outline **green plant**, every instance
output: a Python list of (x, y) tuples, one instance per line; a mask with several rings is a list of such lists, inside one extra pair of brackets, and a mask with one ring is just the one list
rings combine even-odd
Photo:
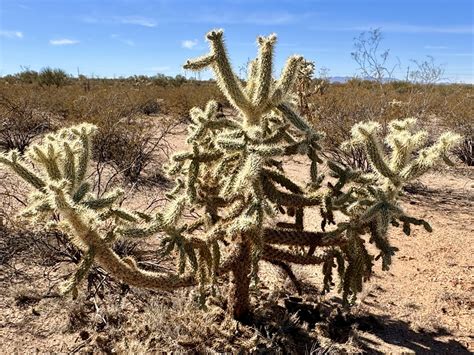
[(53, 86), (59, 87), (65, 85), (68, 79), (68, 75), (63, 69), (46, 67), (46, 68), (41, 69), (39, 73), (37, 78), (38, 82), (41, 86), (50, 86), (55, 85)]
[[(258, 284), (258, 268), (260, 260), (274, 263), (291, 273), (289, 264), (322, 265), (325, 292), (332, 287), (333, 269), (337, 268), (344, 301), (349, 304), (362, 289), (362, 283), (370, 277), (375, 260), (382, 258), (382, 269), (388, 269), (396, 249), (391, 246), (388, 233), (391, 226), (401, 226), (408, 235), (412, 225), (423, 225), (428, 232), (432, 229), (426, 221), (406, 215), (397, 202), (404, 184), (422, 175), (442, 159), (448, 161), (447, 152), (459, 139), (459, 135), (444, 133), (434, 145), (420, 149), (428, 136), (425, 132), (414, 132), (415, 119), (391, 122), (386, 140), (390, 153), (385, 153), (377, 122), (357, 123), (352, 129), (352, 139), (345, 145), (364, 148), (374, 173), (366, 174), (330, 161), (326, 162), (332, 178), (326, 181), (319, 171), (322, 135), (314, 130), (293, 108), (289, 101), (298, 69), (303, 57), (293, 56), (287, 62), (279, 80), (272, 78), (274, 35), (258, 38), (259, 56), (250, 63), (248, 79), (245, 86), (232, 71), (223, 42), (223, 31), (217, 30), (207, 34), (211, 49), (210, 54), (185, 63), (185, 69), (200, 70), (210, 67), (214, 71), (218, 86), (237, 112), (237, 117), (222, 117), (218, 112), (218, 103), (210, 100), (204, 110), (192, 108), (187, 142), (190, 150), (173, 155), (167, 172), (176, 180), (176, 187), (168, 193), (170, 201), (163, 211), (152, 216), (115, 207), (121, 192), (117, 190), (97, 199), (88, 194), (90, 184), (85, 178), (91, 151), (91, 139), (96, 129), (91, 124), (82, 124), (48, 136), (42, 144), (31, 148), (28, 156), (42, 168), (37, 172), (30, 170), (15, 151), (1, 156), (0, 160), (36, 189), (25, 215), (64, 231), (85, 255), (77, 272), (62, 290), (74, 291), (94, 262), (118, 279), (133, 286), (154, 289), (171, 289), (199, 285), (201, 300), (205, 300), (209, 285), (213, 288), (222, 275), (231, 273), (228, 298), (228, 313), (236, 319), (245, 319), (250, 311), (250, 285), (252, 280)], [(162, 239), (164, 253), (174, 253), (178, 270), (175, 274), (162, 274), (145, 271), (130, 257), (122, 258), (113, 251), (111, 243), (118, 238), (146, 238), (161, 231), (166, 234)], [(306, 156), (309, 164), (308, 182), (303, 187), (285, 175), (284, 162), (296, 155)], [(318, 208), (321, 218), (321, 229), (316, 231), (305, 230), (304, 215), (307, 208)], [(190, 208), (200, 216), (187, 224), (183, 216)], [(378, 249), (378, 256), (371, 255), (366, 246), (366, 238)], [(277, 221), (277, 213), (281, 213), (294, 220)], [(59, 222), (51, 223), (51, 215), (60, 217)], [(303, 249), (305, 253), (295, 252), (293, 248)]]
[(22, 71), (16, 74), (15, 76), (20, 82), (30, 84), (37, 83), (38, 81), (38, 77), (39, 73), (26, 67), (24, 67)]

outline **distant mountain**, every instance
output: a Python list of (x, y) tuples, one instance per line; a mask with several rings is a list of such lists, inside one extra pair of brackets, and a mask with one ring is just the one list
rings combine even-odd
[(329, 77), (330, 84), (331, 83), (345, 83), (351, 79), (353, 77), (345, 76), (332, 76), (334, 77)]

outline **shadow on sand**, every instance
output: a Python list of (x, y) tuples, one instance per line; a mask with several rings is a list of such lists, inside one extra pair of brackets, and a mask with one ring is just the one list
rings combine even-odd
[[(371, 354), (398, 353), (435, 354), (471, 354), (466, 346), (456, 340), (446, 339), (452, 335), (446, 328), (439, 327), (433, 331), (422, 330), (416, 331), (411, 328), (409, 323), (389, 317), (388, 315), (376, 316), (368, 314), (357, 314), (345, 313), (340, 306), (340, 301), (337, 296), (328, 302), (324, 302), (315, 307), (305, 302), (299, 302), (296, 298), (292, 297), (293, 302), (286, 302), (286, 309), (280, 309), (289, 316), (294, 315), (309, 326), (308, 330), (312, 330), (316, 325), (329, 338), (335, 343), (346, 344), (352, 337), (352, 343), (358, 347), (363, 353)], [(333, 353), (332, 345), (328, 348), (318, 348), (311, 337), (305, 336), (305, 332), (299, 327), (294, 327), (291, 332), (298, 349), (312, 349), (309, 353), (316, 354)], [(281, 331), (283, 327), (281, 322), (277, 322)], [(273, 312), (271, 319), (276, 320)], [(269, 318), (264, 321), (268, 326)]]
[[(417, 354), (471, 354), (466, 346), (457, 341), (451, 339), (445, 342), (436, 338), (452, 335), (446, 329), (439, 327), (433, 331), (414, 331), (407, 322), (392, 319), (387, 316), (380, 316), (376, 317), (368, 315), (355, 318), (354, 322), (359, 330), (369, 333), (374, 335), (386, 344), (390, 344), (400, 349), (400, 351), (407, 351), (411, 350)], [(361, 334), (358, 338), (359, 347), (370, 354), (384, 354), (378, 349), (381, 345), (376, 343)]]

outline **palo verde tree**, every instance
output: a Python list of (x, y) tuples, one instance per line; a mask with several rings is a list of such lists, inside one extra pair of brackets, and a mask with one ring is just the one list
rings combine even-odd
[[(407, 215), (398, 203), (404, 184), (419, 177), (441, 160), (448, 161), (447, 152), (460, 138), (450, 133), (443, 134), (434, 145), (426, 147), (427, 133), (414, 130), (415, 119), (392, 122), (384, 142), (376, 122), (359, 123), (352, 128), (352, 139), (345, 145), (362, 146), (367, 154), (374, 173), (366, 174), (330, 161), (326, 162), (331, 175), (328, 179), (319, 172), (322, 134), (315, 131), (294, 109), (291, 90), (303, 59), (299, 56), (289, 57), (279, 80), (273, 78), (273, 52), (276, 36), (258, 37), (259, 55), (250, 63), (247, 81), (240, 81), (231, 68), (224, 44), (222, 30), (209, 32), (210, 53), (185, 64), (185, 69), (196, 70), (212, 68), (220, 88), (237, 112), (231, 117), (222, 116), (215, 101), (210, 101), (204, 109), (194, 108), (187, 138), (188, 150), (173, 155), (167, 172), (177, 184), (167, 195), (170, 201), (159, 214), (151, 215), (125, 210), (116, 206), (122, 191), (116, 190), (98, 199), (90, 193), (91, 182), (86, 180), (91, 151), (91, 140), (96, 128), (86, 123), (48, 135), (41, 144), (32, 147), (25, 160), (15, 151), (1, 156), (0, 161), (35, 188), (24, 216), (45, 223), (45, 227), (61, 229), (83, 253), (83, 259), (76, 273), (63, 287), (64, 292), (76, 292), (79, 284), (94, 262), (119, 280), (136, 287), (168, 290), (198, 285), (203, 300), (209, 289), (217, 285), (222, 275), (229, 273), (228, 313), (236, 319), (244, 319), (250, 312), (250, 287), (252, 282), (258, 283), (259, 262), (270, 262), (282, 268), (292, 277), (291, 264), (321, 265), (324, 275), (323, 288), (326, 292), (333, 286), (333, 271), (339, 275), (341, 292), (346, 303), (351, 303), (371, 274), (376, 259), (380, 259), (384, 270), (388, 269), (395, 251), (388, 236), (389, 228), (401, 226), (407, 235), (412, 225), (421, 225), (430, 231), (428, 222)], [(166, 274), (144, 271), (131, 257), (121, 258), (111, 248), (117, 238), (147, 238), (152, 236), (161, 238), (164, 252), (176, 256), (177, 273)], [(297, 155), (308, 160), (306, 182), (300, 185), (285, 174), (285, 161)], [(321, 217), (321, 226), (308, 225), (304, 217), (307, 209), (315, 209)], [(199, 216), (191, 222), (183, 216), (190, 208)], [(378, 254), (372, 255), (366, 246), (369, 242), (375, 245)], [(30, 169), (27, 160), (34, 161), (36, 169)]]

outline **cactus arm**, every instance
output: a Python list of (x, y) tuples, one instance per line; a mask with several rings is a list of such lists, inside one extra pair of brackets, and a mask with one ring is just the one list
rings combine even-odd
[(270, 94), (270, 90), (272, 82), (273, 56), (273, 51), (274, 45), (276, 41), (276, 36), (273, 34), (267, 37), (259, 37), (258, 40), (259, 46), (259, 50), (257, 62), (257, 67), (258, 67), (256, 83), (257, 84), (254, 96), (252, 99), (254, 106), (257, 107), (261, 106), (267, 101)]
[(254, 96), (256, 85), (257, 87), (258, 69), (257, 60), (251, 60), (248, 66), (247, 83), (245, 89), (246, 94), (249, 98)]
[(62, 189), (57, 186), (50, 186), (57, 211), (64, 217), (72, 231), (74, 236), (73, 240), (75, 244), (83, 250), (93, 249), (95, 252), (94, 260), (109, 273), (123, 282), (133, 286), (151, 289), (171, 290), (176, 288), (193, 286), (196, 282), (193, 276), (162, 275), (157, 273), (142, 270), (133, 262), (128, 259), (122, 259), (117, 255), (103, 238), (101, 238), (96, 230), (92, 229), (82, 213), (67, 198)]
[(25, 166), (19, 157), (19, 153), (16, 151), (11, 151), (8, 155), (0, 154), (0, 163), (7, 165), (9, 167), (19, 176), (26, 182), (41, 192), (45, 191), (46, 184), (44, 180), (39, 177), (33, 172)]
[[(45, 149), (41, 148), (38, 146), (33, 146), (29, 153), (32, 158), (37, 161), (44, 166), (46, 171), (49, 176), (49, 179), (58, 181), (62, 178), (61, 173), (57, 164), (54, 149), (51, 143), (47, 145), (49, 146)], [(47, 150), (46, 152), (43, 150)]]
[(231, 104), (244, 112), (251, 112), (251, 106), (249, 101), (239, 80), (234, 73), (230, 64), (223, 40), (223, 30), (215, 30), (208, 33), (206, 37), (210, 43), (211, 50), (211, 54), (205, 57), (201, 57), (196, 61), (189, 60), (184, 66), (184, 69), (201, 70), (210, 65), (212, 66), (216, 75), (216, 79), (219, 86)]
[(72, 277), (68, 280), (61, 286), (60, 290), (63, 295), (72, 292), (74, 299), (77, 295), (77, 288), (80, 283), (85, 277), (88, 273), (93, 264), (95, 253), (95, 249), (89, 249), (84, 255), (78, 268)]
[(280, 79), (276, 83), (274, 92), (272, 93), (270, 101), (272, 105), (277, 105), (281, 103), (290, 91), (296, 79), (297, 73), (303, 59), (303, 57), (299, 56), (291, 56), (287, 61), (281, 75)]
[(86, 207), (94, 210), (98, 210), (110, 207), (121, 197), (122, 197), (124, 192), (120, 189), (116, 189), (116, 190), (109, 193), (105, 196), (100, 198), (91, 198), (87, 200), (82, 202), (82, 204)]
[(379, 138), (375, 135), (380, 126), (374, 122), (363, 122), (355, 125), (352, 129), (352, 133), (355, 138), (355, 142), (359, 141), (363, 142), (370, 163), (375, 170), (381, 175), (390, 179), (393, 183), (397, 185), (399, 184), (396, 173), (391, 170), (387, 163), (387, 158), (384, 153)]
[(284, 115), (287, 120), (291, 123), (298, 129), (304, 132), (310, 132), (314, 131), (312, 129), (306, 120), (295, 112), (288, 104), (284, 103), (280, 103), (277, 107), (280, 112)]
[(418, 158), (404, 169), (401, 172), (402, 177), (407, 181), (417, 178), (424, 174), (438, 162), (442, 159), (447, 157), (448, 152), (461, 141), (461, 136), (450, 132), (446, 132), (440, 136), (437, 142), (430, 147), (423, 149), (420, 153)]
[(91, 125), (83, 125), (75, 130), (75, 132), (79, 137), (82, 147), (81, 151), (79, 155), (78, 160), (76, 175), (76, 179), (77, 183), (81, 183), (84, 181), (91, 156), (91, 139), (92, 135), (96, 132), (97, 128)]
[(262, 169), (262, 176), (266, 177), (279, 184), (287, 189), (291, 192), (297, 194), (302, 194), (303, 190), (296, 184), (288, 178), (283, 174), (273, 170), (266, 169)]
[(261, 177), (261, 184), (265, 195), (269, 200), (282, 206), (301, 207), (312, 206), (319, 205), (322, 200), (320, 195), (312, 195), (308, 196), (301, 194), (289, 193), (278, 190), (271, 181), (264, 177)]
[(77, 181), (76, 178), (76, 166), (74, 153), (69, 143), (64, 141), (63, 146), (63, 150), (64, 154), (63, 161), (63, 174), (66, 180), (70, 181), (70, 191), (73, 191), (75, 189)]
[(212, 65), (216, 60), (216, 56), (214, 54), (210, 54), (192, 60), (188, 60), (184, 66), (184, 69), (192, 70), (194, 71), (198, 71), (203, 70)]

